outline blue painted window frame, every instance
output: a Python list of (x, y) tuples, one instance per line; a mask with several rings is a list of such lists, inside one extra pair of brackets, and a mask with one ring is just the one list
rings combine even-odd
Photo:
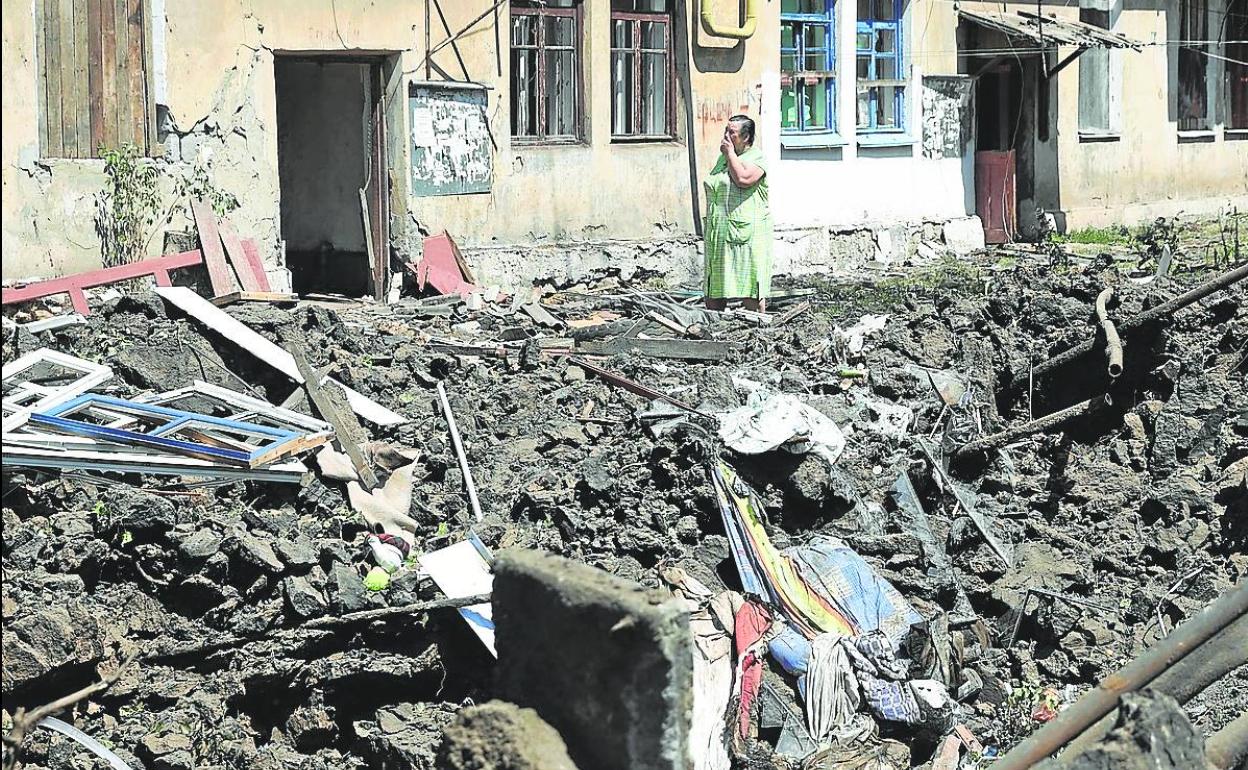
[[(827, 104), (825, 125), (805, 126), (805, 88), (799, 88), (792, 73), (788, 73), (792, 83), (797, 112), (798, 125), (794, 127), (782, 127), (782, 135), (811, 134), (835, 134), (837, 130), (837, 80), (835, 0), (824, 0), (824, 13), (796, 13), (781, 11), (782, 36), (781, 41), (781, 75), (783, 80), (786, 73), (783, 67), (784, 56), (792, 56), (795, 67), (804, 67), (807, 59), (804, 37), (800, 32), (804, 26), (821, 25), (825, 27), (827, 44), (825, 52), (824, 71), (834, 73), (824, 79), (825, 83)], [(783, 26), (787, 23), (794, 23), (793, 47), (783, 46)], [(802, 72), (807, 70), (796, 68), (794, 72)]]
[[(861, 114), (856, 115), (857, 132), (862, 133), (904, 133), (906, 126), (906, 94), (908, 83), (896, 87), (893, 94), (896, 126), (878, 126), (879, 89), (870, 85), (877, 81), (905, 81), (906, 41), (903, 22), (904, 0), (891, 0), (893, 12), (890, 19), (874, 19), (878, 0), (859, 0), (859, 11), (865, 3), (868, 14), (867, 18), (857, 17), (855, 43), (855, 75), (857, 88), (869, 88), (867, 120), (864, 124)], [(890, 30), (894, 33), (894, 51), (890, 54), (880, 54), (874, 50), (877, 31)], [(858, 59), (865, 56), (869, 59), (868, 75), (865, 80), (858, 75)], [(892, 63), (892, 77), (880, 77), (881, 61)], [(868, 48), (858, 47), (862, 35), (866, 35), (871, 44)]]

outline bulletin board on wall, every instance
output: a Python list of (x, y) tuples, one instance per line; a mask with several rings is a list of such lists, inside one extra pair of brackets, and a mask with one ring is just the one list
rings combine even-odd
[(411, 140), (411, 182), (413, 195), (425, 197), (489, 192), (492, 184), (492, 145), (486, 114), (487, 90), (474, 84), (414, 83), (409, 84), (409, 109)]

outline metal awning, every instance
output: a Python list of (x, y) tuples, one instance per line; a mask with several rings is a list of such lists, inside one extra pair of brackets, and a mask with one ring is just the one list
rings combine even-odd
[(1057, 17), (1053, 15), (1042, 17), (1036, 14), (1020, 10), (1014, 15), (1003, 13), (983, 13), (959, 8), (958, 13), (960, 17), (980, 26), (1002, 32), (1012, 37), (1021, 38), (1042, 46), (1075, 46), (1081, 49), (1096, 48), (1122, 48), (1140, 50), (1144, 44), (1118, 34), (1083, 22)]

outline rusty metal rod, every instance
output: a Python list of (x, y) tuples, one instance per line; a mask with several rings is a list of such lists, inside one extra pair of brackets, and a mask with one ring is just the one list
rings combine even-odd
[(1076, 417), (1090, 413), (1112, 402), (1110, 396), (1105, 394), (1075, 404), (1066, 408), (1017, 426), (972, 441), (957, 449), (954, 455), (963, 457), (993, 450), (1024, 437), (1045, 431)]
[(1096, 302), (1096, 316), (1106, 339), (1107, 372), (1111, 378), (1117, 378), (1123, 372), (1123, 352), (1122, 343), (1114, 323), (1108, 316), (1108, 304), (1114, 294), (1113, 288), (1106, 287), (1098, 296)]
[[(1117, 331), (1122, 334), (1178, 311), (1216, 292), (1226, 288), (1248, 277), (1248, 263), (1221, 274), (1213, 279), (1153, 308), (1124, 320), (1117, 325)], [(1067, 364), (1089, 353), (1094, 349), (1095, 341), (1089, 340), (1041, 363), (1031, 370), (1033, 376), (1038, 377)]]
[(1121, 695), (1145, 687), (1170, 667), (1239, 618), (1248, 613), (1248, 580), (1242, 581), (1196, 616), (1180, 626), (1167, 637), (1103, 681), (1051, 721), (1016, 746), (1001, 760), (993, 766), (993, 770), (1024, 770), (1045, 759), (1117, 706)]
[[(1150, 689), (1169, 695), (1181, 704), (1185, 704), (1208, 687), (1248, 661), (1248, 619), (1246, 614), (1209, 639), (1150, 683)], [(1071, 741), (1062, 757), (1073, 757), (1086, 750), (1099, 741), (1115, 726), (1117, 712), (1116, 708)]]
[(1244, 711), (1234, 720), (1210, 737), (1206, 743), (1206, 758), (1216, 769), (1225, 770), (1243, 766), (1238, 763), (1248, 757), (1248, 711)]

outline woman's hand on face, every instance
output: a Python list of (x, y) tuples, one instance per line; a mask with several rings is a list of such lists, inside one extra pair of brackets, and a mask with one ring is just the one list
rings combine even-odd
[(721, 141), (720, 150), (722, 155), (729, 156), (735, 154), (735, 147), (730, 136), (726, 130)]

